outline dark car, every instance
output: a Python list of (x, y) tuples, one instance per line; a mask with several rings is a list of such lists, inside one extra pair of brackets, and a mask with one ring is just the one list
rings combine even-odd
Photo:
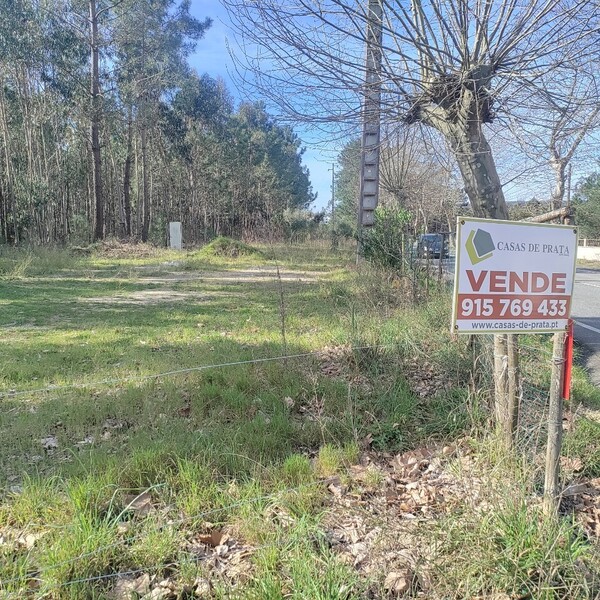
[(448, 237), (438, 233), (428, 233), (419, 235), (414, 245), (415, 255), (420, 258), (448, 258), (449, 254), (448, 243)]

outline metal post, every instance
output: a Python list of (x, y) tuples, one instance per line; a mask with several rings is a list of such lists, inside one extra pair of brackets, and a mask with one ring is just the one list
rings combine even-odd
[(331, 243), (332, 249), (337, 249), (337, 237), (335, 229), (335, 163), (332, 163), (331, 169), (328, 169), (332, 172), (331, 191)]

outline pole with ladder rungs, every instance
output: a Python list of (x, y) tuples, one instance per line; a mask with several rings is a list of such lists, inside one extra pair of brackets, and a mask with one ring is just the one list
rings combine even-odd
[(374, 225), (374, 212), (378, 203), (380, 143), (380, 112), (381, 90), (383, 0), (368, 0), (367, 26), (366, 37), (366, 51), (365, 88), (363, 106), (363, 129), (361, 151), (360, 191), (358, 217), (358, 226), (359, 234), (363, 227), (369, 227)]

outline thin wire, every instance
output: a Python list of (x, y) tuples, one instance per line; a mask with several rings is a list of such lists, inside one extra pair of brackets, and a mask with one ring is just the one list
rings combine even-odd
[[(123, 383), (144, 381), (176, 375), (198, 372), (206, 370), (227, 367), (278, 361), (284, 361), (289, 359), (300, 358), (321, 354), (324, 350), (316, 350), (310, 352), (288, 355), (222, 363), (209, 365), (204, 365), (154, 374), (134, 376), (122, 378), (114, 378), (90, 382), (79, 383), (60, 385), (53, 385), (42, 388), (35, 389), (4, 392), (0, 393), (0, 399), (17, 397), (25, 395), (33, 395), (47, 392), (74, 389), (82, 389), (93, 387)], [(392, 348), (396, 344), (388, 344), (386, 345), (380, 345), (349, 347), (350, 351), (380, 348)]]
[[(52, 591), (76, 584), (99, 581), (120, 577), (125, 577), (158, 570), (159, 568), (163, 568), (171, 566), (176, 566), (181, 562), (169, 561), (142, 568), (134, 569), (123, 571), (65, 581), (52, 587)], [(267, 548), (284, 547), (280, 540), (271, 543), (258, 546), (246, 546), (247, 549), (256, 552)], [(13, 598), (21, 598), (19, 592), (9, 592), (6, 594), (2, 595), (2, 600), (9, 600)], [(193, 552), (185, 552), (189, 556), (196, 557), (197, 555)], [(213, 572), (214, 576), (218, 578), (223, 576), (218, 572)]]
[[(275, 499), (280, 495), (284, 493), (297, 492), (303, 489), (318, 486), (329, 483), (332, 479), (326, 479), (300, 485), (294, 488), (288, 488), (269, 494), (246, 499), (229, 505), (178, 519), (169, 521), (159, 526), (159, 530), (164, 527), (177, 525), (216, 514), (232, 509), (258, 502)], [(86, 558), (97, 555), (102, 552), (119, 546), (125, 543), (130, 543), (143, 537), (144, 533), (140, 533), (131, 537), (122, 539), (116, 542), (103, 546), (98, 547), (91, 551), (52, 565), (36, 570), (35, 575), (37, 576), (61, 567), (69, 565)], [(18, 577), (5, 580), (0, 580), (0, 586), (4, 586), (11, 583), (22, 581), (24, 577)]]

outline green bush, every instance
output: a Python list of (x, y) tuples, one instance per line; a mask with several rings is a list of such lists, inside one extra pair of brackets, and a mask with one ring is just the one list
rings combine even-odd
[(260, 255), (261, 251), (253, 247), (238, 240), (236, 240), (222, 236), (221, 236), (216, 238), (201, 249), (200, 254), (204, 256), (215, 256), (231, 258), (242, 256)]
[(363, 257), (379, 267), (396, 270), (400, 268), (405, 258), (405, 246), (407, 238), (407, 228), (410, 218), (410, 212), (400, 208), (378, 208), (375, 212), (375, 225), (361, 234), (361, 249)]

